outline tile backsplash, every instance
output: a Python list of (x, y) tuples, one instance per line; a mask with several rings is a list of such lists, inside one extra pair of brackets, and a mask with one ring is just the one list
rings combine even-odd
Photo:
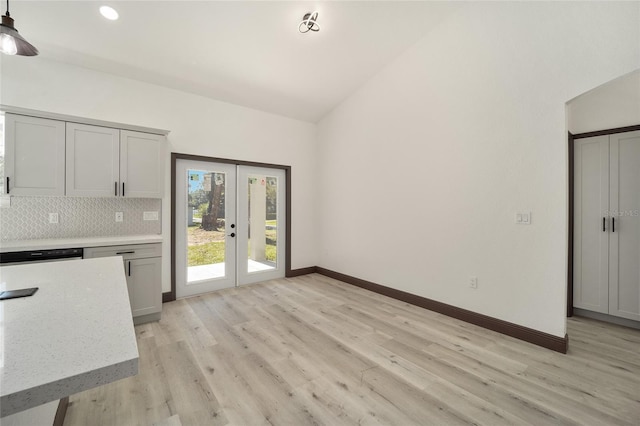
[[(161, 199), (133, 198), (88, 198), (66, 197), (11, 197), (10, 207), (0, 208), (0, 241), (61, 238), (136, 235), (161, 233)], [(143, 212), (158, 212), (158, 221), (143, 221)], [(49, 213), (58, 213), (58, 224), (49, 223)], [(115, 222), (115, 212), (123, 212), (123, 222)]]

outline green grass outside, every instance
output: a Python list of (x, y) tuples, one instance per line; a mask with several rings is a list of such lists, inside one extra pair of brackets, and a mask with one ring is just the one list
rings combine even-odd
[(196, 266), (220, 263), (224, 262), (225, 252), (225, 245), (224, 241), (216, 241), (198, 245), (188, 246), (187, 254), (188, 266)]
[[(218, 241), (197, 245), (189, 246), (187, 252), (188, 266), (195, 266), (206, 265), (224, 262), (225, 254), (225, 246), (223, 241)], [(276, 245), (266, 245), (265, 252), (267, 260), (275, 262), (276, 260)]]

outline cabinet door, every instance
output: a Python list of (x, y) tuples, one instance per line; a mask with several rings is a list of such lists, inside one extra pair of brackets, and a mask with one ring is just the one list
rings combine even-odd
[(161, 312), (162, 299), (161, 280), (161, 258), (155, 257), (156, 258), (138, 259), (125, 261), (125, 271), (133, 317)]
[(611, 171), (610, 192), (610, 208), (612, 217), (615, 221), (615, 231), (612, 227), (610, 234), (609, 291), (609, 314), (634, 320), (640, 320), (640, 165), (640, 131), (610, 135), (610, 167)]
[(65, 195), (65, 123), (60, 121), (9, 114), (5, 114), (5, 179), (4, 192), (13, 195), (46, 196)]
[(609, 205), (609, 136), (601, 136), (576, 140), (574, 150), (575, 179), (574, 184), (574, 306), (580, 308), (603, 313), (608, 313), (608, 273), (609, 230), (611, 222), (607, 212)]
[(119, 182), (119, 130), (115, 129), (71, 123), (67, 123), (66, 130), (66, 196), (111, 197), (120, 195)]
[(162, 198), (163, 194), (164, 142), (165, 136), (122, 130), (120, 134), (120, 178), (124, 197), (147, 198)]

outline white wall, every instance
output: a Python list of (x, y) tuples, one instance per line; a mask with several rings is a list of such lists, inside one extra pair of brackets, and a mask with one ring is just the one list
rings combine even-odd
[(9, 57), (2, 55), (0, 90), (0, 102), (8, 105), (169, 130), (166, 166), (166, 188), (162, 214), (164, 243), (163, 276), (163, 291), (170, 289), (170, 165), (169, 152), (175, 152), (241, 160), (292, 165), (292, 269), (310, 266), (317, 264), (315, 207), (316, 203), (316, 165), (315, 161), (316, 125), (217, 101), (206, 98), (108, 74), (69, 65), (41, 58)]
[[(640, 66), (639, 3), (471, 3), (400, 56), (319, 123), (320, 266), (559, 336), (565, 335), (567, 252), (567, 148), (565, 104), (569, 99)], [(516, 211), (532, 211), (532, 226), (515, 225)], [(470, 275), (478, 276), (478, 290), (468, 288)]]
[(569, 131), (575, 134), (636, 125), (640, 125), (640, 69), (617, 78), (573, 99), (567, 103), (567, 121)]

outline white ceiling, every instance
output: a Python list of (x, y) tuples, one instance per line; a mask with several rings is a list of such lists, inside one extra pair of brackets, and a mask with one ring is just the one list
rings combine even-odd
[[(86, 1), (11, 1), (11, 14), (20, 33), (40, 50), (41, 56), (181, 90), (224, 101), (315, 123), (378, 71), (459, 7), (460, 3), (417, 1), (334, 2), (206, 1), (105, 1), (100, 2)], [(304, 14), (314, 10), (319, 12), (320, 33), (300, 34), (297, 27)], [(120, 14), (119, 21), (107, 21), (97, 10), (103, 4), (112, 5)]]

